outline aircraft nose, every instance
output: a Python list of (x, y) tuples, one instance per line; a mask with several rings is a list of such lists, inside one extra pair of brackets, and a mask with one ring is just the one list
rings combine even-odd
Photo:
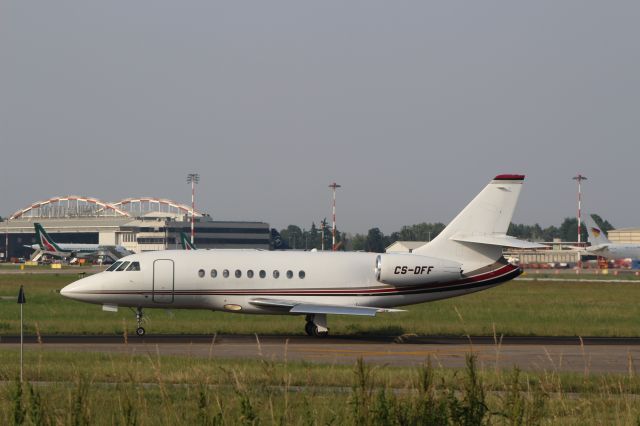
[(101, 290), (101, 287), (99, 283), (100, 279), (95, 276), (91, 276), (72, 282), (60, 290), (60, 295), (66, 298), (84, 301), (89, 301), (93, 298), (96, 291)]

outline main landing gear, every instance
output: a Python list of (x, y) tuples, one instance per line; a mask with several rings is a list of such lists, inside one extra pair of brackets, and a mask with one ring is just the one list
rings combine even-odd
[(327, 321), (326, 314), (310, 314), (306, 316), (306, 321), (305, 330), (306, 334), (310, 336), (321, 337), (326, 337), (329, 331), (327, 327)]
[(143, 321), (143, 309), (139, 306), (136, 311), (136, 316), (137, 326), (136, 333), (139, 337), (143, 337), (144, 336), (146, 332), (144, 328), (141, 325)]

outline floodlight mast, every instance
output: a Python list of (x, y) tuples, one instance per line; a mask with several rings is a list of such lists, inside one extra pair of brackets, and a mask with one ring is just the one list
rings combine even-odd
[(333, 206), (332, 213), (333, 217), (332, 232), (332, 251), (336, 251), (336, 190), (337, 188), (341, 188), (341, 185), (340, 185), (335, 182), (331, 183), (328, 188), (332, 188), (333, 196)]
[(577, 205), (578, 209), (577, 212), (578, 228), (577, 233), (578, 239), (577, 239), (579, 247), (581, 244), (581, 182), (588, 178), (580, 174), (577, 175), (571, 179), (578, 181), (577, 182), (578, 186), (577, 199), (578, 204)]
[(191, 199), (192, 203), (191, 216), (191, 244), (194, 244), (194, 237), (195, 233), (194, 228), (195, 204), (195, 186), (199, 181), (199, 173), (189, 173), (187, 176), (187, 182), (191, 184), (192, 194)]
[[(580, 174), (579, 174), (571, 179), (577, 180), (578, 187), (577, 198), (578, 203), (577, 205), (578, 209), (577, 214), (578, 224), (577, 228), (578, 240), (578, 247), (580, 248), (582, 247), (581, 238), (581, 182), (588, 178)], [(581, 255), (578, 253), (578, 273), (582, 268)]]

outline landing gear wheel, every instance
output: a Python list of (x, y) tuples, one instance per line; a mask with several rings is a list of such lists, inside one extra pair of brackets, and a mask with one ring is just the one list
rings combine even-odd
[(145, 330), (141, 325), (143, 321), (143, 309), (139, 306), (136, 310), (136, 315), (137, 327), (136, 332), (137, 336), (141, 337), (145, 335), (146, 331)]
[(307, 321), (305, 327), (305, 331), (308, 336), (314, 336), (314, 331), (316, 328), (312, 321)]
[(322, 337), (320, 338), (326, 337), (329, 335), (328, 331), (319, 331), (319, 327), (318, 326), (314, 324), (313, 327), (313, 335), (316, 337)]

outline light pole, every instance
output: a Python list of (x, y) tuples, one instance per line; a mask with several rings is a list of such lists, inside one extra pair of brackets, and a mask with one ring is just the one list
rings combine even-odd
[(578, 187), (577, 199), (578, 203), (577, 217), (578, 223), (578, 232), (577, 230), (578, 236), (578, 240), (579, 247), (581, 244), (581, 182), (588, 179), (584, 176), (580, 174), (578, 174), (578, 175), (572, 178), (573, 179), (577, 181)]
[(8, 227), (9, 223), (8, 222), (9, 218), (4, 218), (5, 228), (5, 240), (4, 259), (5, 263), (7, 263), (9, 259), (8, 257), (9, 253), (9, 236)]
[[(578, 245), (580, 249), (582, 245), (581, 242), (581, 182), (588, 179), (584, 175), (579, 174), (571, 179), (577, 180), (578, 188), (577, 198), (578, 204), (577, 218), (578, 220), (578, 231), (577, 229), (578, 237)], [(578, 257), (579, 255), (578, 264), (578, 268), (577, 272), (580, 272), (582, 267), (581, 260), (581, 256), (579, 252)]]
[(192, 194), (192, 199), (191, 222), (191, 244), (194, 244), (194, 234), (195, 236), (194, 227), (195, 203), (195, 186), (199, 181), (199, 173), (189, 173), (187, 176), (187, 182), (191, 184)]
[(332, 213), (333, 217), (332, 236), (332, 251), (336, 251), (336, 189), (341, 187), (341, 185), (340, 185), (335, 182), (331, 183), (328, 188), (332, 188), (333, 196), (333, 208)]

